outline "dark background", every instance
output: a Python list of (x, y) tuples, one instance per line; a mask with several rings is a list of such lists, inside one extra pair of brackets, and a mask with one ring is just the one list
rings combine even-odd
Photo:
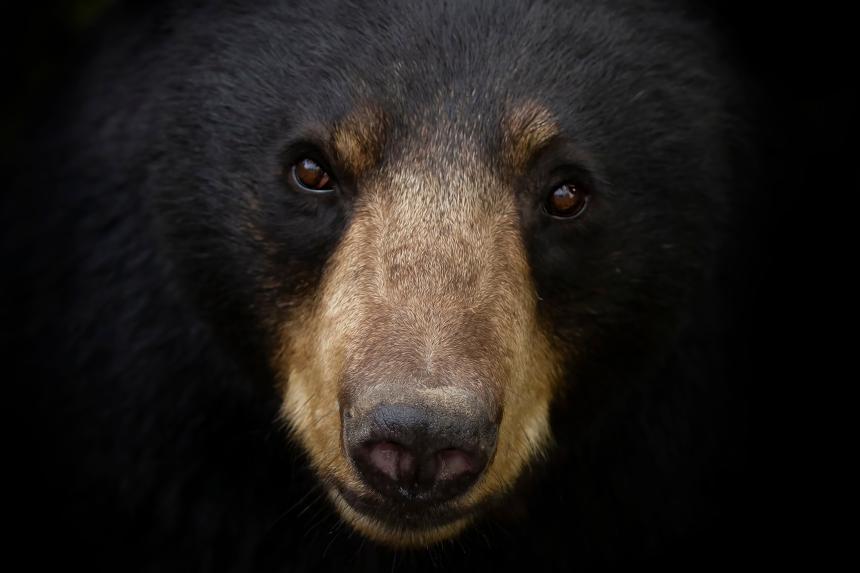
[[(854, 344), (852, 275), (858, 258), (853, 251), (858, 185), (857, 107), (858, 103), (855, 18), (836, 2), (801, 3), (691, 1), (690, 8), (713, 19), (750, 95), (752, 136), (757, 180), (749, 214), (753, 232), (743, 254), (738, 280), (746, 284), (751, 295), (743, 302), (744, 330), (737, 335), (748, 356), (739, 385), (749, 390), (751, 421), (748, 443), (748, 481), (738, 493), (749, 506), (749, 519), (714, 534), (741, 541), (758, 564), (774, 561), (820, 563), (831, 558), (849, 537), (835, 525), (847, 511), (848, 497), (843, 495), (842, 459), (856, 457), (856, 448), (842, 448), (839, 437), (850, 433), (851, 403), (842, 396), (857, 380), (850, 363)], [(0, 150), (4, 167), (14, 160), (14, 151), (40, 124), (49, 103), (56, 101), (63, 82), (74, 78), (102, 19), (119, 0), (51, 0), (6, 6), (2, 23), (3, 120), (0, 124)], [(145, 10), (152, 2), (127, 2), (131, 10)], [(2, 325), (14, 337), (14, 325)]]

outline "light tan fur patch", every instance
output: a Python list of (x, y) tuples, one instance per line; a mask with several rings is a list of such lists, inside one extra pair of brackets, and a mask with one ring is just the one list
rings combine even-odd
[(333, 132), (332, 143), (338, 161), (355, 177), (359, 177), (371, 169), (380, 159), (386, 132), (385, 117), (379, 109), (371, 105), (363, 105), (337, 124)]
[(532, 101), (527, 101), (508, 105), (502, 122), (503, 134), (503, 152), (508, 164), (518, 171), (523, 171), (534, 156), (560, 133), (559, 127), (551, 112), (539, 103)]

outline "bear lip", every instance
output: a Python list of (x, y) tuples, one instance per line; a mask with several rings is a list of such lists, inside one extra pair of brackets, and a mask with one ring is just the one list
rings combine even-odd
[(391, 502), (377, 497), (356, 492), (338, 483), (333, 488), (338, 496), (351, 508), (360, 514), (371, 518), (385, 526), (398, 529), (423, 530), (439, 527), (474, 516), (479, 508), (475, 507), (464, 508), (453, 507), (448, 503), (436, 503), (417, 500), (413, 502)]

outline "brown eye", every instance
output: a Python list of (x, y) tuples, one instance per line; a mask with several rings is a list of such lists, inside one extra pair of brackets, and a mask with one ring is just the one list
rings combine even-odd
[(548, 214), (557, 218), (575, 218), (583, 213), (588, 203), (588, 193), (584, 188), (571, 183), (566, 183), (554, 189), (549, 195), (545, 203), (545, 209)]
[(298, 186), (304, 190), (315, 192), (327, 192), (333, 190), (333, 183), (331, 178), (327, 172), (316, 162), (308, 158), (304, 158), (295, 163), (292, 168), (292, 176)]

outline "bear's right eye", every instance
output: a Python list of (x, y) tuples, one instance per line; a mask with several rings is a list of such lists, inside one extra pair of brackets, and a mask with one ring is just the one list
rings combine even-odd
[(295, 184), (302, 190), (317, 193), (324, 193), (333, 191), (334, 185), (332, 177), (314, 160), (308, 158), (304, 158), (293, 164), (291, 171), (291, 175)]
[(544, 204), (544, 211), (553, 218), (560, 219), (574, 219), (580, 216), (585, 210), (588, 205), (589, 199), (588, 189), (584, 186), (570, 182), (554, 188), (547, 197)]

